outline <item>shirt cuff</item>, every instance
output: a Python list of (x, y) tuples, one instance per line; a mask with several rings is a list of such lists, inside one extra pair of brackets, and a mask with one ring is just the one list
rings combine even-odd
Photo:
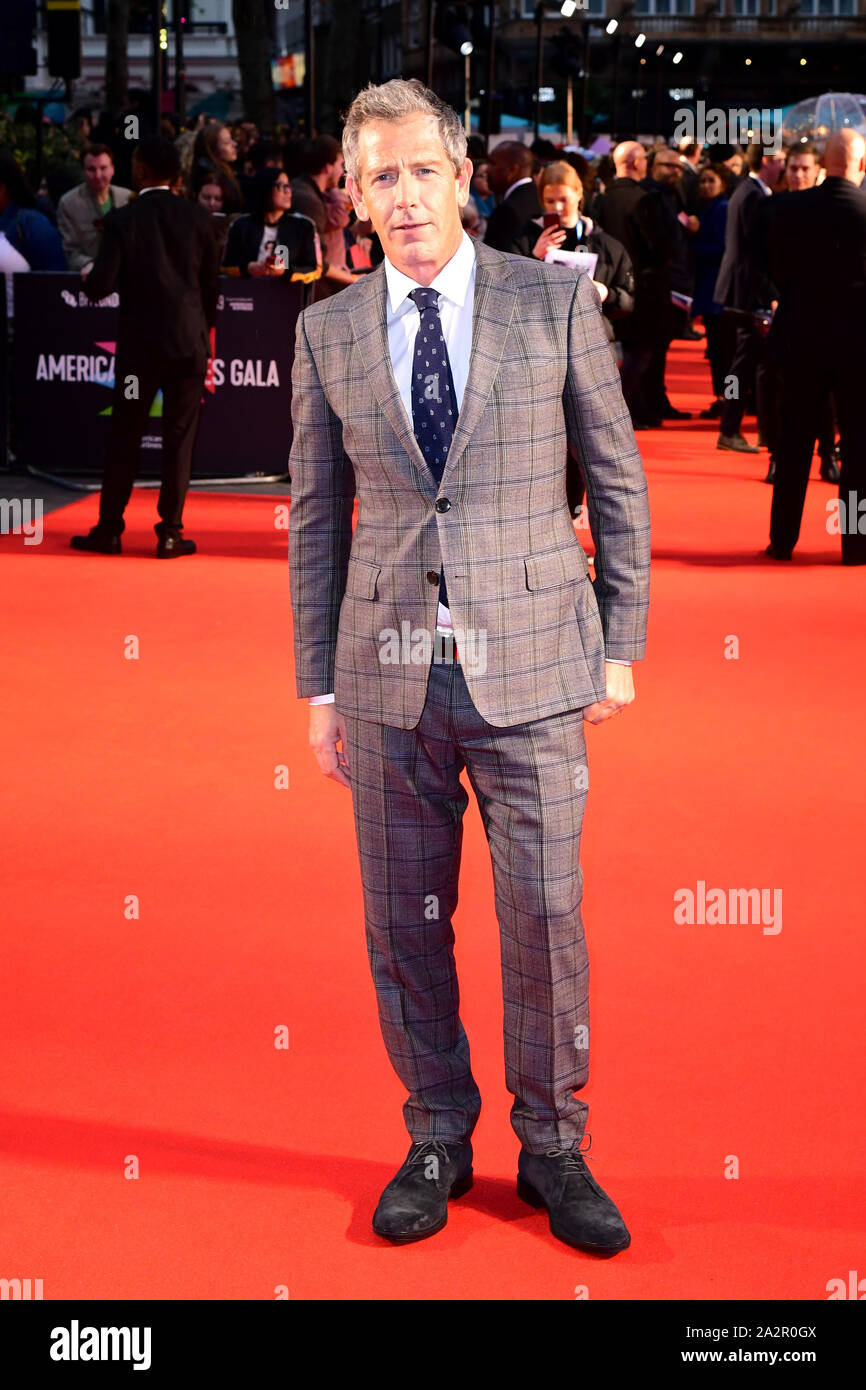
[(605, 661), (614, 664), (619, 664), (630, 667), (634, 663), (630, 660), (624, 660), (605, 657)]
[(335, 697), (333, 693), (329, 693), (315, 697), (309, 697), (309, 705), (322, 705), (334, 702)]

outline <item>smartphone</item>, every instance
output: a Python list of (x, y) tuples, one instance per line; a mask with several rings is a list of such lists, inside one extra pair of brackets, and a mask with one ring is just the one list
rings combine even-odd
[(553, 227), (559, 227), (559, 216), (555, 213), (543, 213), (543, 226), (545, 229)]

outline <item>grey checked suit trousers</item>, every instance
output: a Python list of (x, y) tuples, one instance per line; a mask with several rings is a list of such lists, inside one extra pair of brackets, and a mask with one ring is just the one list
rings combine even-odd
[(582, 879), (578, 856), (587, 780), (582, 713), (578, 710), (503, 729), (489, 725), (473, 707), (459, 662), (431, 663), (426, 704), (418, 727), (408, 730), (347, 717), (348, 753), (363, 888), (367, 944), (384, 1040), (393, 1067), (409, 1092), (403, 1114), (412, 1139), (464, 1140), (472, 1134), (482, 1102), (470, 1068), (469, 1045), (460, 1017), (451, 919), (457, 904), (463, 815), (469, 800), (459, 775), (464, 766), (478, 801), (491, 853), (501, 944), (506, 1086), (513, 1095), (512, 1124), (524, 1147), (535, 1153), (580, 1141), (588, 1107), (571, 1093), (586, 1084), (588, 1073), (588, 966), (581, 911)]

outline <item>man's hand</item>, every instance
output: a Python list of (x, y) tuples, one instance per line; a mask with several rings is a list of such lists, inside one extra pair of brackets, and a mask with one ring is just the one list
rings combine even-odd
[(309, 742), (323, 773), (347, 788), (351, 788), (347, 750), (348, 741), (345, 722), (332, 703), (310, 706)]
[(584, 721), (597, 724), (620, 712), (635, 700), (635, 694), (632, 667), (605, 661), (606, 693), (605, 700), (595, 702), (585, 707), (583, 713)]

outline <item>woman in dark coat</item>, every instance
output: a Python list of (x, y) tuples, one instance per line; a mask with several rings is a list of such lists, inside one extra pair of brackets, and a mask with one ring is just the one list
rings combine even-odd
[(269, 167), (259, 171), (252, 180), (248, 196), (250, 211), (233, 222), (229, 232), (222, 272), (250, 278), (287, 276), (289, 280), (309, 282), (320, 277), (321, 259), (315, 227), (311, 219), (291, 212), (292, 191), (288, 176), (280, 169)]

